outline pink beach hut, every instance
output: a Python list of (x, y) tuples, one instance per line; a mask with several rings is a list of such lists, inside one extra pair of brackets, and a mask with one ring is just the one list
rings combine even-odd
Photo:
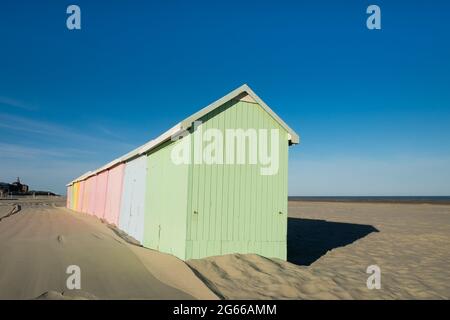
[(106, 197), (105, 213), (104, 216), (105, 220), (112, 224), (118, 226), (119, 222), (120, 211), (123, 179), (125, 164), (122, 163), (116, 166), (109, 170)]

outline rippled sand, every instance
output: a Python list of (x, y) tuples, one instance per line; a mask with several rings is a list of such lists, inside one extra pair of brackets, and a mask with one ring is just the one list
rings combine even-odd
[[(289, 202), (288, 243), (288, 262), (251, 255), (234, 254), (184, 262), (170, 255), (133, 245), (126, 235), (90, 216), (59, 207), (64, 203), (29, 200), (21, 202), (22, 211), (0, 220), (0, 299), (214, 299), (218, 298), (234, 299), (450, 299), (450, 206), (444, 205), (295, 202)], [(66, 286), (66, 267), (73, 264), (79, 265), (82, 273), (81, 290), (68, 290)], [(367, 276), (366, 269), (370, 264), (381, 267), (381, 290), (369, 290), (366, 285)], [(0, 206), (0, 218), (10, 212), (12, 203), (2, 202)]]
[[(220, 296), (233, 299), (271, 298), (305, 299), (450, 299), (450, 205), (340, 203), (299, 202), (289, 202), (288, 248), (288, 262), (267, 259), (254, 255), (231, 255), (190, 261), (189, 264), (203, 277), (205, 282)], [(366, 270), (369, 265), (378, 265), (381, 270), (381, 290), (368, 290), (366, 283), (368, 276)]]

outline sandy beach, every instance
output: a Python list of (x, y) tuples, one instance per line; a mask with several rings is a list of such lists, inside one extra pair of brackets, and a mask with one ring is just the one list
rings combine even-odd
[[(29, 205), (22, 205), (22, 210), (0, 222), (0, 299), (33, 299), (38, 297), (48, 299), (213, 299), (217, 298), (193, 273), (189, 267), (177, 258), (130, 244), (117, 235), (113, 230), (94, 217), (83, 214), (79, 214), (62, 207), (56, 207), (51, 204)], [(69, 265), (78, 265), (81, 270), (81, 290), (67, 290), (66, 285), (66, 270)], [(7, 208), (1, 208), (4, 213)]]
[[(288, 262), (251, 255), (238, 254), (206, 258), (184, 262), (172, 256), (134, 245), (127, 237), (94, 217), (74, 212), (54, 203), (22, 202), (20, 211), (0, 221), (0, 299), (84, 299), (344, 299), (450, 299), (449, 269), (450, 259), (450, 206), (425, 204), (343, 203), (289, 201)], [(81, 266), (81, 290), (68, 290), (65, 285), (67, 277), (66, 267), (73, 264)], [(378, 265), (381, 270), (381, 290), (369, 290), (366, 286), (367, 277), (366, 268), (370, 265)], [(0, 206), (0, 218), (8, 213), (14, 202), (1, 201)]]
[[(288, 262), (267, 259), (254, 255), (240, 255), (216, 257), (189, 262), (190, 265), (207, 278), (212, 288), (226, 298), (237, 299), (262, 298), (311, 299), (450, 299), (450, 272), (448, 268), (450, 261), (450, 206), (446, 205), (412, 204), (335, 203), (311, 202), (289, 202), (288, 240)], [(368, 290), (366, 284), (367, 277), (366, 267), (376, 264), (381, 268), (381, 290)]]

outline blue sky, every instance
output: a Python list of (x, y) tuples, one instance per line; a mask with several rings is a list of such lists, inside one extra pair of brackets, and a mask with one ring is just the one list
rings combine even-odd
[[(450, 24), (447, 17), (450, 7), (449, 2), (401, 1), (190, 1), (18, 1), (0, 3), (0, 181), (11, 181), (18, 175), (34, 189), (48, 189), (63, 193), (67, 182), (86, 171), (94, 169), (155, 137), (182, 119), (244, 83), (248, 83), (302, 138), (302, 143), (290, 149), (289, 194), (294, 195), (450, 195)], [(81, 7), (82, 30), (70, 31), (66, 28), (66, 7), (74, 3)], [(381, 7), (382, 30), (366, 29), (366, 9), (372, 3)]]

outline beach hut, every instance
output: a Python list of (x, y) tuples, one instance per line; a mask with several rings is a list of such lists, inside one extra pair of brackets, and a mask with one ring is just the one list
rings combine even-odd
[(95, 202), (97, 198), (95, 197), (96, 187), (97, 176), (95, 175), (91, 176), (87, 179), (90, 181), (89, 193), (90, 191), (88, 206), (86, 214), (87, 213), (93, 215), (95, 211)]
[(118, 225), (120, 210), (120, 206), (122, 194), (122, 187), (124, 167), (125, 165), (121, 163), (109, 170), (108, 176), (105, 205), (104, 218), (106, 221), (117, 226)]
[(88, 179), (87, 179), (82, 182), (83, 185), (82, 198), (80, 206), (80, 210), (78, 211), (85, 213), (86, 208), (89, 195), (88, 184), (89, 183)]
[(104, 218), (104, 213), (106, 202), (106, 196), (108, 177), (108, 170), (106, 170), (101, 172), (97, 175), (96, 188), (94, 194), (95, 199), (95, 204), (94, 215), (101, 219)]
[(81, 180), (79, 183), (79, 186), (78, 197), (76, 210), (82, 212), (83, 212), (82, 207), (83, 207), (84, 197), (85, 193), (84, 195), (85, 180)]
[[(231, 253), (255, 253), (264, 256), (286, 259), (288, 146), (299, 143), (299, 136), (261, 100), (247, 85), (243, 85), (179, 123), (160, 136), (126, 155), (115, 160), (84, 178), (96, 177), (95, 200), (95, 215), (106, 219), (134, 237), (146, 247), (172, 254), (184, 260)], [(77, 190), (80, 178), (67, 187)], [(83, 191), (93, 189), (83, 187)]]
[(72, 185), (69, 184), (67, 187), (66, 203), (66, 207), (68, 208), (72, 208), (71, 201), (72, 203)]
[(119, 222), (119, 228), (127, 233), (142, 244), (143, 243), (144, 229), (145, 192), (146, 190), (147, 164), (147, 157), (143, 155), (126, 163), (124, 175), (121, 208)]
[(91, 196), (91, 185), (92, 179), (88, 178), (85, 180), (84, 187), (84, 191), (83, 204), (81, 210), (81, 212), (86, 213), (88, 212), (89, 203)]
[(73, 194), (73, 198), (74, 200), (72, 204), (72, 209), (77, 210), (78, 208), (78, 203), (79, 187), (79, 183), (78, 181), (74, 183)]

